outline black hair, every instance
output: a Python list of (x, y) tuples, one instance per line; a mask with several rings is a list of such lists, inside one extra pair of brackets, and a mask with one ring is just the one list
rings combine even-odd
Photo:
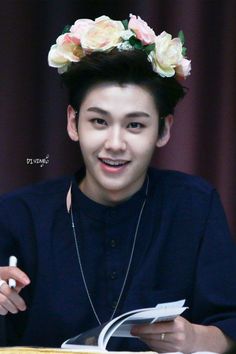
[(186, 90), (177, 80), (175, 77), (162, 77), (153, 71), (152, 65), (148, 60), (147, 55), (143, 50), (120, 51), (113, 49), (110, 53), (98, 52), (94, 52), (84, 57), (77, 63), (73, 63), (67, 72), (61, 75), (63, 82), (69, 90), (69, 103), (78, 113), (82, 101), (88, 91), (91, 87), (104, 82), (112, 83), (116, 83), (120, 85), (129, 84), (136, 84), (148, 89), (153, 96), (160, 119), (159, 126), (159, 134), (162, 133), (164, 126), (164, 118), (168, 115), (174, 113), (174, 109), (179, 100), (184, 97)]

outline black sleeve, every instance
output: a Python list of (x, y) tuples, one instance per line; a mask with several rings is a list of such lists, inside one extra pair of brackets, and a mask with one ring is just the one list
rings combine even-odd
[(195, 284), (192, 313), (193, 319), (196, 323), (200, 323), (206, 325), (213, 325), (218, 327), (227, 335), (236, 341), (236, 244), (230, 234), (225, 214), (218, 195), (214, 189), (211, 196), (211, 201), (207, 220), (199, 253), (198, 265), (196, 272)]

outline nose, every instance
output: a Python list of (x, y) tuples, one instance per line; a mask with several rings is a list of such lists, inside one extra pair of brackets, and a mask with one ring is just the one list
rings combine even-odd
[(115, 127), (108, 131), (108, 135), (105, 142), (105, 149), (109, 150), (118, 151), (125, 151), (126, 149), (126, 144), (125, 140), (124, 133), (121, 128)]

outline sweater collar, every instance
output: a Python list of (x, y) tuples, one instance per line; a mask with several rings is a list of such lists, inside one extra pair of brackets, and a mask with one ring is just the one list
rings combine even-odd
[(78, 187), (79, 183), (84, 176), (84, 169), (82, 168), (75, 174), (72, 180), (71, 187), (71, 200), (74, 212), (81, 210), (87, 215), (91, 218), (105, 222), (112, 223), (130, 218), (140, 210), (140, 205), (144, 199), (146, 194), (147, 184), (147, 176), (139, 191), (138, 191), (132, 196), (127, 200), (115, 206), (106, 206), (98, 203), (86, 196)]

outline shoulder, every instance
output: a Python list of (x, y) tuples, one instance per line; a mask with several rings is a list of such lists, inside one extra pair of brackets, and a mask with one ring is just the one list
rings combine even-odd
[(167, 191), (170, 190), (172, 193), (174, 189), (175, 190), (187, 191), (198, 194), (207, 195), (212, 193), (215, 189), (211, 184), (204, 179), (198, 176), (191, 175), (183, 172), (171, 170), (159, 170), (154, 168), (150, 168), (150, 173), (153, 189), (158, 188), (158, 189), (162, 188)]
[(0, 207), (5, 208), (17, 206), (22, 205), (28, 205), (29, 207), (34, 205), (38, 205), (46, 203), (49, 205), (53, 202), (55, 203), (57, 200), (61, 200), (61, 196), (65, 194), (69, 187), (70, 183), (74, 176), (65, 176), (58, 178), (36, 183), (25, 187), (20, 188), (12, 192), (7, 193), (0, 196)]
[(155, 205), (159, 201), (161, 203), (162, 209), (168, 210), (182, 216), (191, 218), (194, 217), (205, 217), (214, 204), (222, 205), (218, 194), (215, 188), (203, 178), (177, 171), (163, 170), (158, 170), (151, 168), (150, 171), (150, 191), (152, 196), (152, 200)]

